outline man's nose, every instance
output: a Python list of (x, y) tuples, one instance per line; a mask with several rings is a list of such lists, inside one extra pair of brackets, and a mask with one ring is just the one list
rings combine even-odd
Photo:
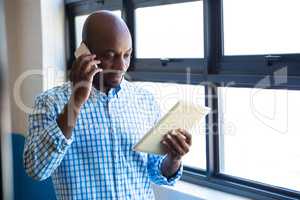
[(125, 59), (121, 58), (117, 58), (119, 59), (115, 59), (114, 65), (114, 69), (117, 70), (122, 70), (122, 71), (126, 69), (126, 63)]

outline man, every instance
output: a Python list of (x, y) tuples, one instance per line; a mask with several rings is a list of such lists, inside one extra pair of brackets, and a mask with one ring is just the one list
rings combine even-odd
[(184, 130), (171, 130), (162, 141), (167, 154), (163, 156), (154, 155), (132, 151), (132, 147), (159, 118), (159, 109), (152, 95), (148, 92), (124, 80), (124, 74), (129, 66), (132, 49), (132, 43), (130, 33), (125, 23), (119, 18), (106, 11), (102, 11), (90, 15), (86, 21), (83, 30), (83, 41), (93, 54), (85, 54), (76, 59), (72, 67), (70, 82), (45, 92), (36, 98), (34, 112), (29, 115), (29, 134), (26, 140), (24, 152), (24, 163), (27, 173), (35, 179), (42, 180), (52, 176), (57, 199), (155, 199), (149, 181), (159, 184), (167, 184), (171, 185), (180, 178), (182, 171), (181, 159), (189, 150), (191, 143), (191, 135)]

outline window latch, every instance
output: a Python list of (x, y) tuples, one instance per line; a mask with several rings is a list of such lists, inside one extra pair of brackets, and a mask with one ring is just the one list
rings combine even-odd
[(282, 58), (281, 56), (273, 55), (267, 55), (266, 57), (265, 55), (265, 60), (267, 65), (270, 66), (274, 64), (276, 62), (281, 62)]
[(103, 5), (105, 3), (104, 0), (96, 0), (97, 5), (98, 4), (102, 4)]
[(164, 67), (168, 65), (168, 63), (175, 62), (180, 62), (183, 60), (181, 59), (175, 59), (165, 58), (161, 58), (160, 61), (162, 66), (164, 66)]

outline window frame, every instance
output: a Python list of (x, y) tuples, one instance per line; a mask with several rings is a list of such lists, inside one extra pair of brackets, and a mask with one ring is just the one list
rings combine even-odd
[[(216, 72), (223, 74), (231, 73), (232, 74), (267, 75), (272, 74), (277, 68), (272, 67), (272, 65), (277, 64), (287, 65), (289, 69), (287, 74), (290, 76), (295, 75), (300, 76), (300, 70), (299, 66), (300, 60), (300, 53), (282, 54), (267, 54), (235, 55), (225, 55), (224, 44), (224, 34), (222, 36), (221, 44), (218, 45), (221, 50), (221, 54), (220, 61), (216, 68)], [(223, 10), (223, 0), (217, 0), (220, 8), (220, 17), (221, 22), (220, 26), (223, 34), (224, 33), (223, 27), (224, 27)], [(243, 66), (243, 69), (240, 67)]]
[[(187, 58), (181, 57), (183, 58), (169, 58), (165, 60), (166, 59), (156, 58), (136, 58), (135, 60), (137, 66), (139, 66), (135, 68), (135, 71), (144, 72), (151, 71), (155, 71), (163, 73), (170, 73), (174, 72), (179, 73), (186, 73), (186, 68), (182, 67), (182, 65), (187, 66), (189, 67), (192, 72), (192, 73), (203, 74), (205, 73), (205, 59), (203, 58)], [(194, 2), (198, 0), (167, 0), (163, 1), (161, 0), (157, 0), (143, 1), (135, 0), (136, 6), (135, 4), (134, 10), (138, 8), (141, 8), (157, 6), (177, 4), (179, 3)]]
[[(284, 199), (288, 200), (295, 199), (300, 199), (300, 191), (293, 191), (288, 189), (244, 179), (220, 173), (219, 166), (219, 141), (218, 118), (218, 98), (217, 94), (218, 87), (228, 85), (231, 87), (246, 87), (248, 88), (259, 87), (267, 89), (280, 89), (285, 88), (293, 90), (300, 90), (300, 66), (300, 54), (288, 54), (272, 55), (260, 55), (224, 56), (223, 37), (223, 21), (222, 0), (203, 0), (204, 28), (204, 59), (187, 59), (183, 58), (171, 60), (166, 66), (162, 66), (160, 59), (136, 59), (134, 50), (128, 74), (128, 79), (134, 81), (170, 82), (183, 83), (198, 84), (203, 84), (205, 87), (205, 101), (207, 106), (211, 107), (212, 111), (206, 118), (207, 125), (206, 130), (206, 162), (207, 170), (200, 170), (185, 166), (182, 180), (196, 184), (239, 195), (256, 199)], [(67, 26), (66, 29), (68, 67), (75, 58), (70, 52), (74, 52), (75, 48), (75, 17), (79, 15), (86, 14), (101, 9), (115, 10), (114, 4), (107, 5), (108, 0), (66, 0)], [(133, 38), (133, 47), (135, 50), (135, 16), (134, 11), (136, 8), (162, 5), (195, 1), (197, 0), (123, 0), (121, 9), (122, 15), (128, 26)], [(267, 76), (270, 80), (274, 80), (274, 72), (279, 69), (275, 67), (278, 63), (288, 65), (287, 80), (285, 84), (275, 85), (273, 81), (268, 84), (257, 85), (258, 82)], [(188, 63), (190, 73), (188, 78), (185, 68), (180, 66)], [(97, 2), (104, 2), (104, 6), (97, 7), (90, 6)], [(276, 61), (276, 56), (280, 56), (280, 62)], [(121, 2), (116, 0), (112, 2)]]

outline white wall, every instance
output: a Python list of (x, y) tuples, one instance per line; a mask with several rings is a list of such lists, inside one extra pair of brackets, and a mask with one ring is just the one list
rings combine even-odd
[[(12, 118), (12, 131), (19, 133), (26, 133), (27, 125), (26, 107), (32, 107), (35, 96), (42, 91), (60, 83), (65, 80), (65, 70), (64, 21), (64, 11), (63, 0), (6, 0), (5, 4), (8, 48), (8, 56), (10, 93)], [(23, 77), (25, 81), (21, 81), (20, 91), (15, 90), (14, 88), (18, 82)], [(36, 75), (28, 75), (33, 73), (33, 70), (38, 70)], [(15, 99), (14, 93), (21, 98)]]
[(1, 43), (0, 50), (0, 88), (0, 127), (1, 157), (1, 169), (0, 173), (2, 174), (1, 186), (2, 194), (1, 194), (3, 199), (12, 200), (13, 198), (13, 188), (12, 167), (12, 158), (11, 145), (10, 128), (11, 123), (10, 118), (10, 107), (8, 95), (7, 83), (8, 79), (7, 74), (7, 48), (5, 27), (4, 2), (3, 0), (0, 0), (0, 45)]
[[(8, 57), (10, 93), (11, 104), (12, 122), (12, 131), (21, 133), (25, 132), (26, 126), (26, 117), (24, 112), (22, 112), (13, 99), (13, 89), (16, 79), (24, 72), (29, 69), (40, 69), (42, 65), (42, 43), (40, 42), (42, 37), (41, 33), (40, 2), (33, 0), (6, 0), (6, 22), (7, 30), (8, 52)], [(31, 97), (42, 89), (42, 80), (37, 78), (33, 81), (30, 77), (22, 87), (23, 92), (21, 94), (22, 99), (26, 105), (30, 105), (32, 99)]]
[(43, 89), (46, 90), (54, 86), (59, 85), (66, 80), (65, 77), (66, 62), (65, 49), (65, 25), (64, 0), (41, 0), (42, 26), (43, 55), (43, 68), (45, 72), (46, 76), (44, 76)]

